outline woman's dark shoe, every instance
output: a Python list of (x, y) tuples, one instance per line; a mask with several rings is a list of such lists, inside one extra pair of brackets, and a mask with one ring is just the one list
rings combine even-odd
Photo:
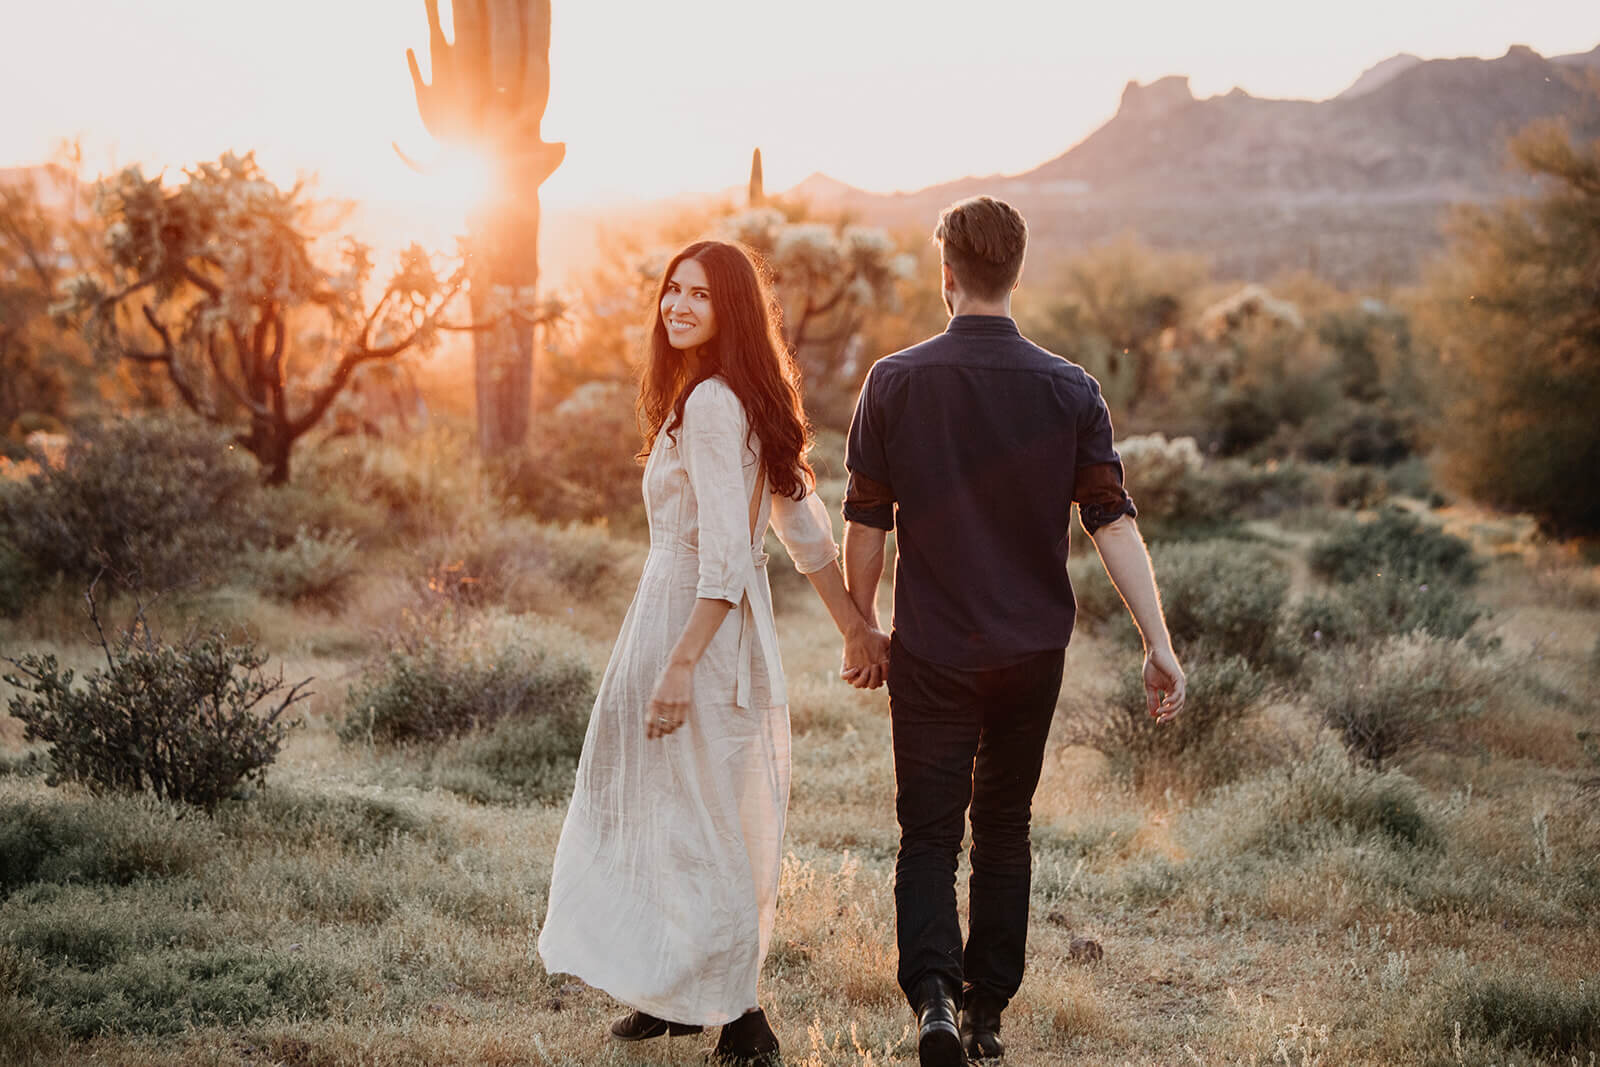
[(969, 1059), (973, 1061), (1002, 1058), (1005, 1053), (1004, 1045), (1000, 1038), (1002, 1004), (979, 991), (973, 991), (966, 995), (960, 1017), (960, 1036), (962, 1045)]
[(918, 1048), (921, 1067), (964, 1067), (967, 1061), (958, 1030), (956, 1000), (953, 992), (938, 976), (928, 976), (917, 986), (915, 1000), (919, 1025)]
[(770, 1027), (762, 1010), (756, 1009), (723, 1026), (716, 1046), (707, 1054), (708, 1063), (715, 1065), (735, 1065), (755, 1067), (779, 1067), (782, 1062), (778, 1040)]
[(668, 1035), (678, 1036), (702, 1033), (701, 1025), (670, 1022), (639, 1011), (635, 1011), (616, 1021), (610, 1026), (610, 1034), (614, 1039), (627, 1042), (641, 1041)]

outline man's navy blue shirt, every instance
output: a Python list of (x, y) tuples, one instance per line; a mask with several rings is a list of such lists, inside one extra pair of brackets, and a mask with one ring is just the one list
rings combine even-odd
[(893, 627), (898, 638), (914, 655), (951, 667), (978, 669), (1007, 665), (1035, 652), (1066, 647), (1072, 633), (1076, 605), (1066, 569), (1072, 504), (1079, 501), (1082, 521), (1089, 532), (1135, 509), (1123, 488), (1120, 458), (1114, 448), (1112, 424), (1097, 381), (1082, 368), (1027, 341), (1009, 316), (955, 316), (944, 333), (880, 360), (872, 367), (862, 388), (848, 438), (847, 463), (853, 482), (843, 510), (848, 521), (897, 532)]

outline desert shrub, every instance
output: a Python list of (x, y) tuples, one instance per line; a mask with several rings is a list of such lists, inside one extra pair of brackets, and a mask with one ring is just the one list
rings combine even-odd
[(25, 490), (11, 489), (0, 495), (0, 536), (35, 571), (85, 583), (103, 572), (116, 584), (157, 590), (215, 577), (233, 561), (240, 547), (259, 535), (256, 472), (250, 459), (215, 430), (196, 423), (141, 416), (86, 429), (72, 438), (60, 467), (46, 466), (29, 477)]
[(1388, 501), (1390, 489), (1389, 483), (1380, 470), (1367, 466), (1339, 465), (1334, 471), (1330, 492), (1330, 500), (1336, 507), (1354, 510), (1368, 510), (1380, 507)]
[(33, 800), (0, 802), (0, 855), (6, 858), (0, 869), (0, 896), (34, 883), (126, 884), (140, 878), (174, 876), (197, 868), (216, 843), (208, 824), (195, 820), (180, 820), (172, 807), (151, 798), (95, 799), (66, 802)]
[(389, 441), (337, 438), (325, 441), (301, 459), (296, 483), (303, 493), (292, 500), (293, 506), (304, 510), (294, 517), (314, 530), (348, 529), (367, 534), (360, 517), (365, 514), (381, 515), (382, 525), (376, 533), (391, 539), (413, 539), (454, 527), (464, 519), (498, 511), (489, 480), (468, 432), (448, 426), (435, 426), (426, 432)]
[[(17, 618), (38, 597), (47, 584), (46, 577), (31, 561), (7, 541), (0, 541), (0, 618)], [(7, 512), (4, 502), (0, 499), (0, 516)], [(8, 490), (0, 483), (0, 495)]]
[(1326, 476), (1318, 469), (1293, 460), (1277, 461), (1253, 464), (1237, 459), (1226, 459), (1207, 464), (1205, 471), (1210, 491), (1230, 515), (1269, 519), (1287, 512), (1325, 504), (1330, 497)]
[(1212, 523), (1227, 517), (1226, 503), (1215, 498), (1203, 473), (1203, 459), (1192, 437), (1180, 437), (1169, 440), (1159, 433), (1126, 438), (1116, 445), (1124, 466), (1125, 482), (1138, 507), (1141, 527), (1153, 535), (1168, 528)]
[(1214, 784), (1234, 777), (1248, 754), (1237, 735), (1241, 726), (1261, 705), (1270, 690), (1266, 678), (1240, 656), (1204, 657), (1186, 663), (1187, 689), (1185, 711), (1169, 723), (1158, 723), (1148, 715), (1141, 673), (1126, 671), (1112, 698), (1101, 708), (1081, 713), (1066, 730), (1067, 743), (1090, 745), (1106, 755), (1114, 771), (1140, 785), (1156, 772), (1182, 764), (1187, 777), (1201, 784)]
[(1314, 572), (1329, 581), (1348, 583), (1376, 575), (1428, 584), (1448, 582), (1465, 585), (1475, 581), (1481, 568), (1468, 543), (1397, 509), (1387, 509), (1368, 523), (1347, 522), (1313, 546), (1307, 558)]
[(1464, 637), (1483, 613), (1468, 595), (1454, 584), (1432, 584), (1386, 576), (1375, 576), (1333, 589), (1327, 593), (1310, 595), (1293, 608), (1291, 628), (1306, 648), (1327, 648), (1366, 643), (1394, 635), (1421, 632), (1450, 641)]
[[(1181, 655), (1189, 645), (1201, 645), (1222, 656), (1240, 656), (1253, 663), (1277, 669), (1292, 665), (1292, 650), (1280, 640), (1284, 605), (1288, 590), (1288, 577), (1283, 567), (1260, 546), (1245, 541), (1213, 540), (1162, 544), (1151, 549), (1152, 561), (1170, 633)], [(1123, 603), (1097, 557), (1076, 557), (1067, 564), (1077, 602), (1079, 620), (1093, 627), (1105, 627), (1136, 645), (1139, 637)]]
[(614, 383), (597, 382), (581, 387), (558, 408), (543, 415), (533, 425), (526, 450), (506, 462), (498, 471), (500, 483), (513, 508), (552, 522), (611, 520), (633, 525), (642, 514), (641, 469), (635, 459), (641, 441), (633, 406), (633, 389)]
[(490, 729), (466, 735), (441, 757), (436, 779), (441, 786), (475, 801), (490, 803), (560, 800), (571, 794), (574, 766), (581, 752), (587, 720), (588, 704), (574, 704), (560, 713), (502, 719)]
[(256, 839), (303, 847), (319, 841), (331, 841), (348, 853), (365, 854), (380, 851), (399, 839), (437, 832), (429, 823), (404, 803), (371, 797), (270, 788), (258, 793), (248, 805), (229, 805), (219, 810), (216, 822), (220, 831), (236, 839)]
[(356, 539), (350, 533), (340, 530), (316, 532), (302, 525), (285, 544), (250, 549), (243, 556), (241, 562), (252, 583), (267, 596), (289, 603), (310, 602), (329, 604), (336, 602), (358, 572)]
[(1474, 971), (1456, 976), (1437, 994), (1426, 1015), (1433, 1021), (1448, 1027), (1459, 1022), (1463, 1036), (1507, 1049), (1519, 1049), (1544, 1057), (1566, 1057), (1594, 1051), (1600, 1044), (1600, 981), (1593, 980), (1569, 985), (1549, 975), (1484, 976)]
[(1334, 731), (1352, 754), (1377, 766), (1409, 749), (1442, 739), (1452, 724), (1481, 712), (1494, 686), (1493, 669), (1459, 642), (1421, 634), (1409, 634), (1390, 638), (1379, 645), (1345, 650), (1317, 659), (1308, 696), (1322, 723)]
[(1095, 628), (1108, 627), (1117, 632), (1127, 629), (1127, 638), (1137, 642), (1137, 632), (1130, 619), (1125, 605), (1106, 572), (1098, 556), (1092, 555), (1074, 556), (1069, 559), (1067, 567), (1077, 605), (1077, 625)]
[(66, 1036), (57, 1022), (30, 1000), (7, 990), (13, 985), (20, 986), (22, 974), (19, 970), (15, 982), (7, 975), (7, 954), (0, 949), (0, 1061), (18, 1067), (33, 1067), (34, 1064), (57, 1063), (66, 1044)]
[(1296, 454), (1312, 462), (1342, 462), (1360, 466), (1389, 466), (1411, 457), (1415, 447), (1416, 429), (1413, 418), (1387, 404), (1364, 403), (1346, 400), (1312, 416), (1297, 432)]
[(1238, 541), (1218, 540), (1202, 542), (1159, 545), (1151, 553), (1169, 629), (1180, 652), (1188, 645), (1203, 643), (1221, 656), (1237, 656), (1257, 665), (1279, 666), (1286, 650), (1277, 639), (1290, 580), (1284, 567), (1260, 545)]
[(170, 1035), (198, 1026), (238, 1026), (275, 1015), (294, 1017), (321, 1014), (336, 987), (336, 977), (329, 968), (298, 953), (264, 950), (258, 946), (232, 945), (213, 948), (133, 953), (97, 968), (49, 967), (35, 961), (28, 983), (28, 996), (74, 1038), (85, 1039), (109, 1033)]
[(1291, 856), (1328, 847), (1331, 842), (1372, 838), (1397, 847), (1433, 847), (1440, 837), (1417, 782), (1398, 772), (1376, 770), (1354, 763), (1337, 745), (1321, 744), (1306, 759), (1280, 766), (1229, 786), (1217, 793), (1199, 820), (1203, 825), (1198, 849), (1214, 859), (1251, 854)]
[(424, 550), (432, 561), (427, 576), (428, 592), (472, 605), (500, 603), (514, 610), (541, 602), (541, 594), (556, 593), (565, 598), (591, 600), (613, 584), (614, 577), (631, 566), (636, 547), (612, 537), (605, 525), (545, 524), (523, 515), (466, 525), (429, 543)]
[(567, 647), (571, 641), (557, 631), (529, 628), (514, 619), (501, 618), (463, 627), (452, 633), (444, 629), (417, 635), (367, 670), (350, 691), (339, 735), (344, 740), (396, 744), (439, 741), (491, 726), (506, 718), (531, 719), (546, 717), (570, 725), (583, 719), (593, 698), (595, 681), (591, 668)]
[(72, 670), (62, 670), (54, 656), (29, 654), (11, 662), (16, 672), (4, 678), (21, 692), (9, 701), (10, 713), (25, 724), (25, 739), (48, 743), (53, 785), (63, 780), (81, 781), (95, 790), (140, 791), (209, 809), (244, 782), (263, 780), (292, 724), (282, 716), (301, 696), (304, 682), (288, 687), (261, 672), (268, 658), (250, 643), (234, 644), (216, 633), (177, 646), (157, 639), (142, 622), (121, 633), (114, 645), (102, 639), (108, 667), (91, 670), (77, 687)]

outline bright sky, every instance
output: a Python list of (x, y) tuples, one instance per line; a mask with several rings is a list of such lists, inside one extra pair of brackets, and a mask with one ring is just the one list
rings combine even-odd
[[(1310, 5), (1271, 0), (1123, 0), (1119, 3), (1060, 0), (824, 0), (782, 5), (765, 0), (646, 3), (639, 0), (553, 0), (552, 90), (543, 135), (569, 144), (567, 161), (542, 190), (546, 209), (741, 185), (752, 146), (762, 147), (769, 189), (783, 189), (816, 170), (872, 190), (912, 189), (970, 174), (1023, 171), (1059, 154), (1114, 113), (1125, 82), (1187, 73), (1198, 96), (1225, 92), (1237, 85), (1258, 96), (1322, 98), (1339, 92), (1367, 67), (1395, 53), (1498, 56), (1516, 42), (1548, 55), (1590, 50), (1600, 41), (1600, 6), (1593, 0), (1369, 0)], [(231, 149), (255, 149), (272, 177), (284, 182), (314, 171), (321, 194), (377, 201), (410, 218), (443, 219), (449, 193), (404, 169), (388, 146), (392, 139), (421, 159), (437, 152), (416, 116), (403, 50), (415, 46), (427, 71), (427, 28), (423, 0), (0, 0), (6, 55), (0, 67), (0, 166), (41, 161), (60, 137), (81, 136), (91, 170), (134, 161), (174, 169)]]

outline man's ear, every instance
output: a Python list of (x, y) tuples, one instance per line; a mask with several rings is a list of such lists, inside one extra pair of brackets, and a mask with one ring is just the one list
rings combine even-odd
[(953, 271), (947, 261), (941, 260), (941, 279), (942, 289), (948, 291), (953, 291), (956, 286)]

